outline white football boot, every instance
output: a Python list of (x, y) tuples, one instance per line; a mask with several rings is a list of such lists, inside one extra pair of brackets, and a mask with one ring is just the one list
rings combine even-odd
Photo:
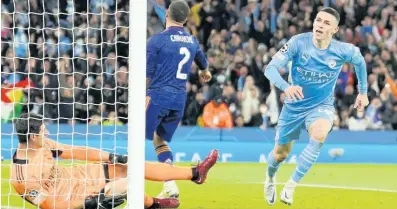
[(274, 205), (276, 200), (276, 177), (270, 178), (267, 174), (266, 177), (264, 187), (264, 195), (266, 200), (269, 205)]
[(289, 180), (284, 187), (280, 194), (280, 201), (288, 205), (292, 205), (293, 203), (293, 197), (294, 191), (297, 185), (297, 183), (291, 180)]
[(178, 198), (179, 196), (179, 190), (177, 186), (175, 181), (165, 181), (164, 184), (163, 189), (157, 197), (158, 198)]

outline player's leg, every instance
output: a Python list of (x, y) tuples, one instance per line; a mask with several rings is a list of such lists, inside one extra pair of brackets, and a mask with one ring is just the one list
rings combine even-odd
[(273, 178), (278, 170), (281, 164), (288, 156), (292, 149), (293, 144), (293, 140), (288, 140), (288, 141), (280, 143), (281, 142), (276, 141), (274, 148), (268, 155), (267, 158), (268, 165), (267, 172), (268, 177)]
[[(205, 182), (209, 170), (215, 165), (217, 160), (219, 157), (219, 152), (216, 150), (212, 150), (209, 154), (201, 163), (196, 166), (190, 167), (175, 166), (164, 163), (159, 163), (145, 162), (145, 179), (155, 181), (180, 180), (191, 180), (197, 184), (201, 184)], [(128, 189), (127, 166), (125, 165), (119, 165), (104, 165), (104, 169), (103, 171), (106, 185), (103, 191), (105, 197), (115, 197), (119, 201), (115, 204), (121, 205), (124, 201)], [(145, 208), (149, 209), (154, 208), (177, 208), (179, 205), (179, 201), (174, 198), (155, 198), (145, 195)], [(113, 204), (112, 200), (104, 200), (102, 204)]]
[(269, 205), (273, 205), (276, 200), (276, 180), (275, 176), (281, 164), (288, 156), (292, 148), (293, 140), (299, 139), (300, 132), (304, 119), (301, 115), (295, 114), (287, 109), (288, 108), (283, 108), (281, 112), (277, 128), (275, 140), (275, 145), (273, 150), (268, 154), (267, 159), (268, 164), (266, 177), (264, 189), (265, 199)]
[(212, 150), (209, 154), (203, 161), (196, 166), (188, 167), (184, 167), (171, 165), (164, 163), (158, 163), (146, 162), (145, 167), (145, 177), (147, 180), (158, 181), (181, 180), (191, 180), (197, 184), (201, 184), (205, 182), (208, 173), (211, 168), (215, 165), (217, 160), (219, 157), (219, 152), (216, 150)]
[(168, 160), (172, 162), (172, 157), (173, 159), (172, 153), (168, 147), (167, 142), (159, 137), (156, 133), (156, 131), (164, 117), (168, 115), (168, 110), (164, 109), (150, 101), (150, 97), (146, 97), (146, 139), (151, 140), (156, 150), (159, 162), (164, 162), (168, 161)]
[(310, 141), (304, 149), (299, 156), (297, 160), (297, 165), (295, 170), (292, 175), (290, 180), (288, 181), (281, 194), (281, 198), (284, 203), (289, 204), (293, 204), (293, 196), (294, 190), (297, 184), (303, 178), (313, 165), (316, 161), (320, 154), (321, 149), (326, 138), (331, 129), (333, 124), (333, 120), (334, 110), (332, 106), (322, 106), (311, 111), (307, 116), (305, 123), (310, 137)]
[[(166, 162), (172, 165), (173, 159), (172, 152), (167, 143), (167, 141), (157, 134), (156, 131), (159, 127), (162, 120), (169, 114), (169, 110), (161, 108), (161, 107), (155, 104), (150, 101), (150, 97), (146, 97), (146, 139), (151, 140), (153, 143), (159, 162)], [(163, 191), (160, 193), (159, 197), (179, 197), (179, 191), (174, 181), (169, 182), (165, 182)]]
[(171, 150), (168, 145), (168, 142), (163, 138), (157, 134), (157, 132), (154, 133), (153, 143), (156, 153), (158, 157), (158, 161), (164, 163), (173, 164), (173, 155)]
[(275, 175), (281, 164), (288, 156), (292, 148), (293, 141), (291, 141), (286, 144), (277, 144), (277, 141), (274, 148), (268, 155), (267, 162), (268, 164), (264, 187), (264, 195), (266, 200), (269, 205), (274, 205), (277, 198), (276, 197), (276, 179)]
[[(158, 181), (183, 180), (192, 180), (197, 178), (198, 174), (197, 166), (189, 167), (176, 166), (165, 163), (149, 162), (145, 162), (145, 180)], [(105, 176), (105, 180), (106, 179), (110, 179), (107, 182), (124, 182), (120, 180), (127, 180), (127, 167), (118, 165), (108, 165), (109, 175), (108, 173), (109, 178)], [(117, 194), (120, 191), (126, 191), (127, 185), (123, 185), (123, 183), (120, 183), (114, 190)], [(212, 157), (206, 161), (211, 161), (211, 167), (216, 163), (215, 155), (209, 155)], [(110, 184), (108, 183), (109, 187), (116, 184)]]
[[(219, 156), (218, 150), (212, 150), (203, 161), (196, 166), (192, 166), (186, 167), (170, 165), (165, 163), (149, 162), (145, 162), (145, 179), (155, 181), (182, 180), (190, 180), (198, 184), (202, 184), (206, 179), (206, 177), (209, 171), (216, 163)], [(103, 167), (103, 177), (100, 179), (105, 179), (105, 183), (113, 182), (127, 179), (127, 165), (113, 164), (104, 164)], [(125, 191), (123, 186), (120, 186), (121, 191)], [(108, 185), (111, 186), (111, 184)], [(124, 185), (127, 186), (127, 184)]]
[[(173, 155), (171, 150), (168, 145), (168, 142), (170, 142), (174, 133), (183, 117), (183, 110), (167, 110), (167, 114), (163, 117), (154, 135), (153, 143), (155, 147), (158, 157), (159, 162), (167, 163), (173, 165)], [(164, 182), (164, 187), (161, 193), (157, 197), (161, 198), (168, 197), (175, 197), (175, 198), (179, 197), (179, 190), (174, 180)]]

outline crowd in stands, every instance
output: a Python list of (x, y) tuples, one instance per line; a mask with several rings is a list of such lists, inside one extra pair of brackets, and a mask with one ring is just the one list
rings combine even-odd
[[(367, 130), (397, 130), (397, 1), (391, 0), (249, 0), (187, 0), (192, 10), (184, 29), (197, 37), (207, 55), (213, 78), (209, 83), (201, 83), (198, 78), (198, 68), (193, 64), (187, 85), (188, 98), (182, 125), (226, 128), (237, 127), (259, 127), (263, 129), (276, 126), (285, 96), (283, 92), (271, 85), (264, 75), (264, 70), (274, 54), (294, 35), (311, 31), (314, 17), (323, 6), (325, 2), (338, 11), (341, 16), (339, 32), (335, 35), (335, 39), (354, 44), (359, 47), (367, 63), (369, 105), (364, 112), (357, 112), (353, 107), (357, 93), (357, 81), (353, 66), (349, 64), (343, 65), (335, 90), (335, 106), (337, 111), (335, 115), (334, 129)], [(2, 88), (10, 87), (28, 78), (31, 83), (25, 90), (25, 103), (22, 111), (35, 111), (56, 122), (66, 123), (115, 124), (123, 124), (127, 123), (128, 76), (128, 0), (97, 0), (85, 1), (57, 0), (59, 6), (52, 1), (25, 0), (3, 0), (1, 19), (2, 23)], [(149, 0), (147, 20), (149, 37), (164, 30), (165, 12), (170, 0)], [(288, 80), (290, 65), (279, 71), (284, 79)]]

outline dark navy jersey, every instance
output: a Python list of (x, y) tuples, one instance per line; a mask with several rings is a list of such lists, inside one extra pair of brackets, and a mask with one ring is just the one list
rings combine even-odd
[(147, 94), (150, 98), (151, 102), (161, 106), (161, 107), (175, 110), (179, 110), (183, 109), (186, 101), (186, 83), (194, 60), (200, 70), (206, 69), (208, 64), (205, 55), (202, 51), (198, 42), (194, 36), (184, 31), (183, 27), (170, 27), (159, 34), (154, 35), (150, 40), (147, 46), (147, 66), (146, 77), (151, 80), (147, 90)]

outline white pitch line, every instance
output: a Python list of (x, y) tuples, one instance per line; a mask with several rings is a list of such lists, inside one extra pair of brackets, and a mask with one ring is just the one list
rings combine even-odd
[[(393, 193), (397, 193), (397, 190), (387, 189), (370, 188), (362, 187), (344, 186), (334, 185), (316, 184), (299, 184), (296, 186), (301, 187), (305, 187), (320, 188), (339, 189), (352, 190), (367, 191), (384, 192)], [(265, 184), (262, 182), (240, 182), (237, 184)], [(276, 185), (285, 185), (286, 182), (282, 183), (278, 182), (280, 183), (276, 183)]]

